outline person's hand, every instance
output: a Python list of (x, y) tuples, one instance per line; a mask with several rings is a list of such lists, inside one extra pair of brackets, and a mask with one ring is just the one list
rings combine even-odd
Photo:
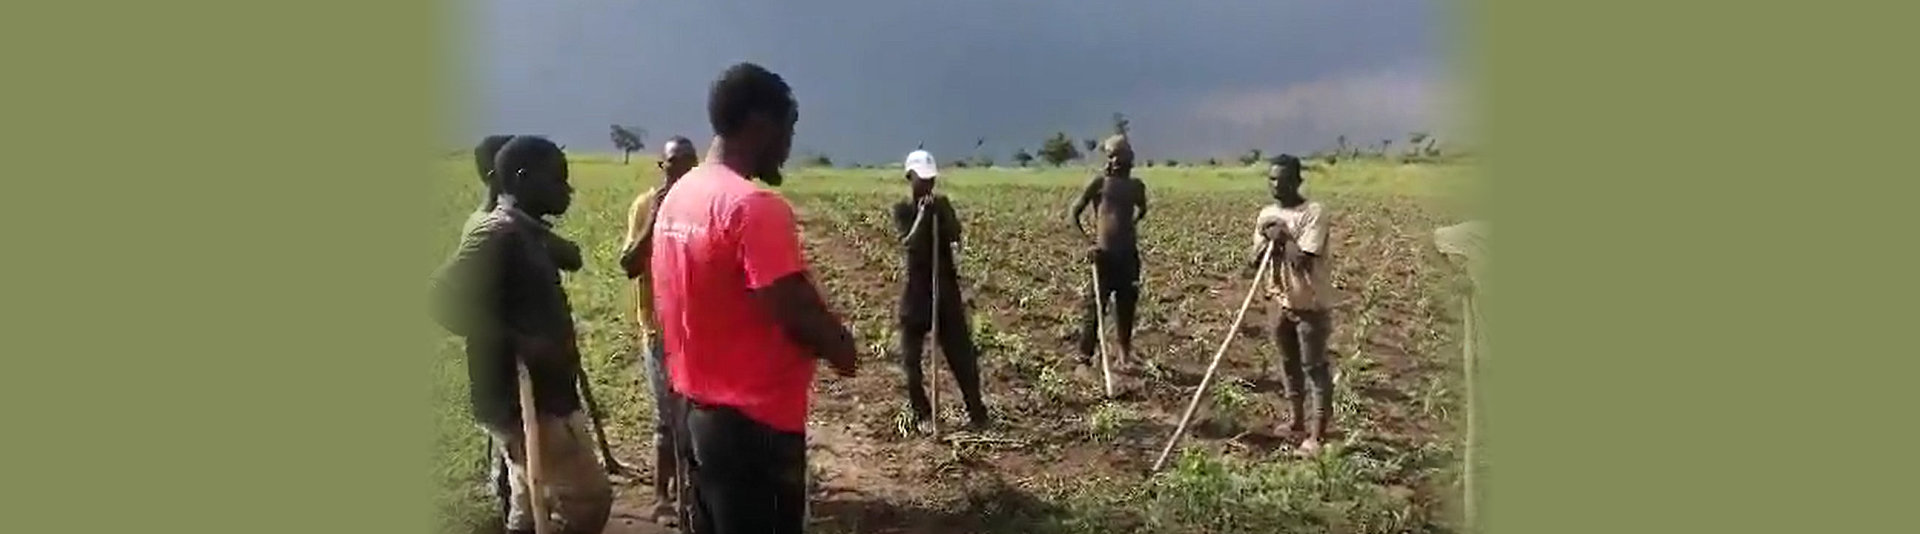
[(636, 265), (641, 248), (638, 246), (629, 246), (623, 250), (620, 256), (619, 261), (622, 271), (628, 279), (633, 279), (638, 277), (644, 266)]
[(1269, 241), (1277, 244), (1288, 240), (1289, 238), (1284, 227), (1277, 222), (1268, 222), (1261, 227), (1261, 233), (1264, 238)]
[(838, 376), (845, 378), (852, 378), (856, 376), (858, 364), (856, 355), (852, 353), (848, 353), (837, 357), (829, 357), (828, 363)]
[(545, 242), (550, 256), (561, 269), (569, 272), (579, 270), (583, 265), (583, 258), (577, 244), (558, 236), (550, 236)]

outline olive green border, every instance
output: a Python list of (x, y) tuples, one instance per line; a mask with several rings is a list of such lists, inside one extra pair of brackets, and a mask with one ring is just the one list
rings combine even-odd
[[(1491, 0), (1463, 4), (1459, 39), (1484, 59), (1459, 65), (1476, 81), (1497, 237), (1487, 320), (1498, 355), (1485, 362), (1487, 525), (1492, 532), (1896, 532), (1912, 496), (1912, 341), (1904, 339), (1913, 285), (1911, 193), (1911, 147), (1913, 18), (1899, 4)], [(37, 3), (7, 10), (9, 197), (5, 380), (7, 532), (422, 532), (428, 529), (422, 321), (418, 312), (423, 225), (414, 219), (449, 106), (448, 12), (430, 1)]]
[(5, 532), (220, 532), (257, 533), (429, 531), (426, 394), (428, 340), (422, 337), (422, 203), (444, 121), (446, 14), (437, 2), (268, 2), (183, 0), (163, 2), (28, 2), (5, 9), (4, 131), (9, 205), (4, 300), (8, 309), (0, 393)]
[(1895, 339), (1910, 318), (1916, 269), (1905, 253), (1916, 226), (1907, 208), (1916, 175), (1901, 157), (1910, 147), (1915, 76), (1894, 57), (1915, 49), (1908, 15), (1896, 3), (1836, 2), (1801, 3), (1616, 1), (1576, 3), (1492, 0), (1473, 3), (1463, 35), (1474, 54), (1493, 195), (1492, 284), (1485, 302), (1493, 355), (1484, 363), (1486, 527), (1500, 534), (1694, 532), (1883, 532), (1906, 524), (1913, 460), (1912, 432), (1912, 341)]

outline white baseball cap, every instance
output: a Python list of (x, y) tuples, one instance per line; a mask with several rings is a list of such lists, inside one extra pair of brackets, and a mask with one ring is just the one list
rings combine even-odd
[(928, 179), (937, 177), (938, 171), (934, 158), (927, 150), (916, 150), (905, 156), (904, 169), (921, 179)]

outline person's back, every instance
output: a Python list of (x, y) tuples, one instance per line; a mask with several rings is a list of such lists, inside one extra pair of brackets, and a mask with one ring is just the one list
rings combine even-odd
[(803, 259), (794, 240), (791, 210), (785, 200), (720, 164), (701, 164), (676, 183), (661, 202), (654, 226), (655, 238), (651, 272), (656, 297), (655, 308), (668, 354), (667, 369), (674, 389), (694, 402), (734, 407), (756, 420), (783, 431), (803, 432), (815, 363), (752, 298), (751, 289), (769, 286), (774, 280), (804, 269)]
[(831, 363), (836, 373), (849, 378), (856, 373), (858, 348), (844, 322), (831, 312), (807, 268), (791, 207), (781, 197), (750, 182), (750, 178), (777, 188), (785, 179), (779, 168), (789, 157), (799, 110), (790, 88), (780, 76), (751, 63), (737, 63), (723, 72), (708, 94), (708, 116), (715, 135), (704, 163), (675, 182), (662, 201), (654, 227), (652, 269), (655, 311), (666, 344), (668, 379), (686, 401), (678, 448), (687, 484), (686, 531), (707, 534), (802, 533), (806, 528), (806, 423), (815, 357)]

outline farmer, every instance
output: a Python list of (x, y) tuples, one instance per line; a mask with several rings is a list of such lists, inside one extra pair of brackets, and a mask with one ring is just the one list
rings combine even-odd
[[(484, 189), (484, 198), (479, 208), (470, 215), (463, 226), (462, 235), (470, 234), (479, 225), (488, 218), (497, 206), (499, 191), (493, 175), (494, 159), (502, 147), (515, 136), (495, 134), (484, 137), (476, 146), (473, 153), (477, 172)], [(504, 516), (510, 513), (513, 497), (504, 457), (496, 454), (489, 454), (489, 477), (493, 492), (500, 501), (501, 513)], [(555, 262), (564, 271), (574, 271), (582, 267), (583, 261), (577, 245), (554, 234), (546, 241), (547, 249)], [(492, 347), (496, 350), (509, 346), (503, 339), (481, 344), (469, 339), (465, 344), (465, 350), (469, 359), (481, 358), (477, 353), (485, 347)], [(489, 450), (498, 445), (489, 441)], [(507, 358), (511, 355), (503, 355), (496, 358)]]
[[(924, 150), (916, 150), (907, 156), (904, 165), (912, 196), (893, 205), (893, 219), (905, 251), (906, 276), (898, 316), (903, 366), (907, 376), (907, 388), (914, 423), (917, 427), (938, 415), (932, 413), (924, 384), (921, 362), (927, 334), (937, 315), (941, 352), (960, 387), (971, 427), (980, 428), (988, 423), (987, 409), (981, 399), (977, 354), (959, 287), (953, 254), (960, 245), (961, 227), (950, 199), (933, 191), (938, 172), (933, 156)], [(939, 293), (936, 313), (933, 293), (937, 284)], [(933, 254), (938, 254), (937, 266), (938, 276), (934, 276), (935, 262)], [(938, 236), (932, 228), (936, 220), (938, 224)]]
[(1128, 138), (1122, 134), (1107, 138), (1100, 147), (1107, 154), (1104, 172), (1087, 183), (1071, 210), (1073, 224), (1083, 237), (1088, 235), (1081, 218), (1090, 204), (1097, 211), (1098, 237), (1088, 252), (1088, 259), (1098, 272), (1097, 286), (1088, 289), (1079, 344), (1081, 363), (1090, 362), (1099, 340), (1098, 323), (1099, 304), (1110, 301), (1110, 308), (1118, 322), (1118, 340), (1121, 353), (1117, 364), (1123, 368), (1132, 364), (1132, 339), (1141, 270), (1138, 248), (1137, 226), (1147, 215), (1147, 193), (1144, 183), (1131, 176), (1134, 154)]
[(654, 489), (656, 502), (652, 519), (668, 524), (675, 516), (669, 491), (670, 483), (676, 475), (673, 432), (677, 426), (679, 399), (667, 384), (663, 363), (664, 347), (655, 322), (651, 282), (647, 275), (652, 249), (652, 228), (658, 199), (697, 163), (696, 149), (687, 138), (676, 136), (665, 142), (658, 166), (664, 172), (661, 184), (642, 193), (631, 205), (626, 237), (621, 249), (620, 266), (633, 285), (632, 292), (635, 309), (635, 330), (643, 348), (641, 364), (655, 400), (655, 472)]
[[(564, 214), (572, 198), (564, 155), (557, 145), (539, 137), (519, 136), (504, 144), (496, 156), (493, 174), (500, 193), (496, 207), (469, 229), (448, 261), (434, 275), (437, 321), (479, 346), (468, 360), (472, 408), (477, 420), (495, 444), (495, 454), (504, 456), (511, 485), (506, 527), (509, 532), (532, 532), (530, 494), (544, 495), (551, 520), (564, 533), (598, 533), (606, 523), (611, 508), (611, 487), (589, 444), (576, 384), (580, 371), (576, 337), (569, 303), (560, 283), (560, 269), (548, 249), (552, 234), (544, 217)], [(542, 447), (543, 488), (533, 493), (526, 479), (527, 460), (519, 408), (516, 360), (527, 365)]]
[(1317, 452), (1325, 439), (1331, 411), (1332, 379), (1327, 349), (1332, 327), (1328, 300), (1332, 297), (1329, 242), (1329, 216), (1321, 204), (1306, 199), (1299, 190), (1304, 182), (1300, 159), (1284, 154), (1271, 159), (1267, 177), (1270, 194), (1277, 202), (1258, 211), (1253, 247), (1249, 254), (1248, 269), (1257, 269), (1262, 248), (1272, 242), (1270, 274), (1264, 282), (1268, 299), (1273, 341), (1280, 349), (1291, 418), (1285, 433), (1298, 436), (1305, 420), (1303, 382), (1310, 379), (1315, 395), (1312, 428), (1298, 450), (1305, 455)]
[(830, 311), (807, 269), (792, 208), (780, 195), (749, 180), (755, 177), (773, 187), (784, 182), (779, 169), (789, 156), (798, 110), (791, 89), (780, 76), (749, 62), (730, 66), (711, 87), (708, 105), (709, 120), (716, 136), (704, 161), (675, 183), (658, 207), (650, 272), (657, 320), (665, 340), (667, 374), (672, 388), (686, 399), (685, 436), (679, 441), (693, 497), (688, 525), (692, 533), (779, 533), (804, 531), (806, 511), (806, 425), (815, 366), (824, 358), (841, 377), (855, 374), (857, 345), (846, 325)]

